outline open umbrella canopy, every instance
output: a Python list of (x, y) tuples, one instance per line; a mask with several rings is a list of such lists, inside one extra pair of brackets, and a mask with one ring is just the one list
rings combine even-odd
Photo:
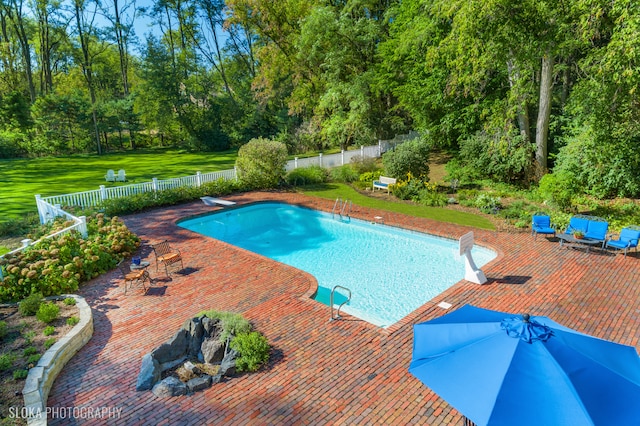
[(455, 311), (427, 322), (414, 325), (414, 347), (409, 371), (469, 419), (479, 425), (640, 425), (640, 358), (635, 348), (604, 340), (569, 329), (545, 317), (523, 316), (488, 310), (467, 305)]

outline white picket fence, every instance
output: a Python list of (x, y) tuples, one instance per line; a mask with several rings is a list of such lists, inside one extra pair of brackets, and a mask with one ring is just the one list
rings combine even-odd
[[(56, 217), (49, 205), (63, 212), (62, 207), (75, 207), (86, 208), (100, 206), (105, 200), (124, 197), (147, 192), (154, 192), (181, 187), (200, 187), (203, 183), (214, 182), (220, 179), (229, 180), (237, 179), (236, 169), (204, 173), (198, 172), (194, 175), (162, 180), (155, 178), (148, 182), (110, 187), (103, 185), (94, 190), (45, 197), (35, 196), (41, 223), (46, 223)], [(329, 168), (349, 164), (355, 156), (376, 158), (399, 143), (418, 137), (417, 132), (399, 136), (389, 141), (380, 140), (378, 145), (366, 146), (361, 146), (359, 150), (343, 151), (341, 153), (325, 155), (321, 154), (313, 157), (301, 158), (296, 157), (292, 160), (288, 161), (285, 167), (286, 171), (313, 166), (318, 166)]]

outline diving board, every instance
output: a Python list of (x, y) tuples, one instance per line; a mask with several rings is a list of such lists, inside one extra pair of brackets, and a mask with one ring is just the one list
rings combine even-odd
[(220, 205), (223, 206), (229, 206), (234, 205), (237, 203), (235, 202), (221, 199), (207, 196), (203, 197), (201, 197), (201, 199), (205, 205), (210, 206)]

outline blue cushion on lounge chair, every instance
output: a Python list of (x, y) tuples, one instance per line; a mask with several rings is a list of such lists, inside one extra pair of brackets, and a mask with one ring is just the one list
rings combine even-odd
[(551, 234), (555, 235), (555, 230), (551, 226), (550, 221), (550, 217), (547, 215), (534, 215), (532, 218), (532, 233), (535, 237), (538, 234)]
[(640, 238), (640, 229), (625, 228), (621, 230), (618, 240), (610, 240), (606, 242), (606, 246), (624, 250), (625, 256), (629, 248), (635, 248), (637, 251), (638, 242)]

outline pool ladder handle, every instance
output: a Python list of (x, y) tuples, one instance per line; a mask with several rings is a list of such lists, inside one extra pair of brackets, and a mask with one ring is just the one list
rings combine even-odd
[(350, 218), (350, 214), (352, 206), (352, 201), (348, 200), (342, 200), (341, 198), (337, 198), (334, 204), (332, 211), (332, 218), (334, 218), (337, 211), (341, 218), (345, 216)]
[[(330, 302), (331, 316), (330, 321), (336, 320), (341, 318), (340, 314), (340, 310), (344, 304), (348, 303), (351, 299), (351, 290), (343, 286), (337, 285), (333, 287), (333, 288), (330, 294)], [(335, 317), (334, 314), (334, 293), (338, 288), (344, 290), (348, 292), (347, 300), (340, 304), (337, 309)]]

